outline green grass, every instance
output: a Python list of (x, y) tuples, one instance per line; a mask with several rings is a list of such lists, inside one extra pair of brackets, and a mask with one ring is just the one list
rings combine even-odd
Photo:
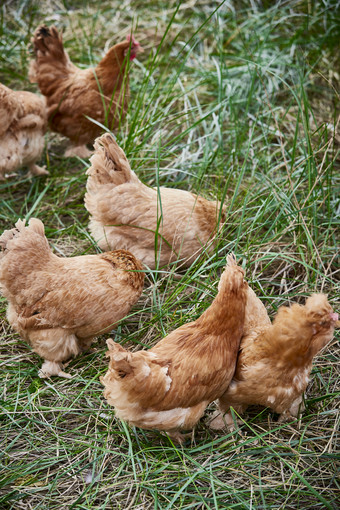
[[(143, 182), (191, 190), (208, 198), (224, 200), (228, 210), (228, 218), (215, 253), (198, 261), (186, 272), (171, 268), (165, 272), (148, 272), (142, 299), (116, 330), (116, 338), (133, 349), (154, 344), (161, 336), (197, 317), (211, 304), (226, 253), (233, 249), (245, 267), (248, 280), (273, 316), (280, 305), (300, 301), (312, 292), (326, 291), (335, 309), (339, 286), (337, 234), (339, 203), (339, 58), (340, 10), (337, 0), (273, 2), (208, 2), (201, 0), (192, 3), (124, 1), (66, 2), (7, 2), (0, 10), (0, 81), (15, 89), (37, 90), (28, 80), (29, 42), (35, 28), (44, 21), (64, 30), (64, 43), (73, 61), (84, 68), (100, 60), (103, 49), (124, 38), (131, 28), (146, 51), (130, 67), (131, 100), (128, 114), (116, 136)], [(73, 359), (67, 368), (74, 380), (40, 380), (37, 375), (41, 361), (10, 328), (6, 320), (6, 301), (0, 297), (1, 328), (0, 507), (6, 509), (215, 509), (335, 509), (340, 496), (337, 469), (339, 350), (335, 339), (316, 360), (306, 395), (306, 410), (300, 421), (280, 426), (270, 411), (255, 407), (245, 414), (241, 433), (212, 433), (202, 421), (196, 429), (194, 444), (179, 449), (160, 433), (130, 429), (114, 418), (114, 414), (103, 398), (99, 376), (107, 370), (104, 336), (94, 344), (96, 351)], [(57, 253), (71, 256), (99, 251), (88, 232), (88, 215), (83, 205), (88, 161), (62, 158), (66, 139), (48, 132), (43, 160), (51, 174), (46, 178), (27, 179), (23, 170), (18, 177), (0, 184), (0, 230), (11, 228), (18, 217), (39, 217), (45, 224), (47, 237)]]

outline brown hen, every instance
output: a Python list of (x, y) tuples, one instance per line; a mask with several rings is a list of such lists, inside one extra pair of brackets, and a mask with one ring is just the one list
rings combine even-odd
[(30, 176), (48, 174), (45, 168), (40, 167), (36, 164), (36, 160), (40, 158), (44, 147), (44, 137), (47, 127), (47, 115), (45, 98), (40, 97), (33, 93), (26, 91), (14, 91), (5, 86), (0, 83), (0, 180), (3, 180), (6, 174), (10, 174), (23, 166), (28, 166)]
[(69, 138), (72, 145), (70, 149), (66, 151), (65, 156), (73, 156), (88, 157), (90, 153), (86, 147), (86, 143), (93, 143), (94, 139), (102, 132), (103, 128), (89, 119), (108, 126), (111, 130), (116, 128), (125, 114), (127, 109), (129, 92), (128, 57), (133, 60), (142, 49), (139, 43), (132, 37), (128, 36), (126, 40), (113, 46), (95, 68), (80, 69), (73, 64), (63, 46), (62, 37), (56, 28), (43, 25), (38, 27), (32, 40), (36, 58), (31, 64), (29, 76), (32, 82), (37, 82), (42, 94), (46, 96), (48, 109), (48, 118), (51, 129)]
[(233, 419), (230, 410), (231, 406), (239, 414), (243, 413), (249, 405), (255, 404), (265, 406), (280, 414), (279, 421), (287, 421), (297, 416), (302, 403), (302, 396), (307, 387), (314, 357), (333, 337), (335, 327), (339, 327), (338, 314), (334, 313), (325, 294), (314, 294), (308, 298), (305, 305), (294, 304), (289, 307), (280, 307), (272, 325), (264, 306), (249, 287), (243, 339), (242, 338), (235, 374), (228, 389), (219, 400), (219, 410), (214, 415), (210, 425), (214, 430), (227, 426), (233, 429)]
[(150, 350), (131, 353), (112, 340), (108, 340), (109, 370), (101, 380), (105, 388), (104, 395), (110, 405), (115, 407), (116, 415), (130, 424), (147, 429), (158, 429), (166, 432), (175, 440), (180, 442), (184, 439), (180, 431), (193, 428), (210, 402), (222, 395), (228, 386), (234, 372), (239, 343), (242, 336), (246, 301), (247, 286), (243, 278), (244, 271), (237, 266), (235, 260), (229, 255), (227, 265), (219, 283), (218, 294), (208, 309), (195, 321), (180, 327), (161, 340)]
[(158, 266), (163, 266), (178, 260), (187, 268), (204, 250), (210, 253), (214, 250), (219, 223), (225, 220), (225, 209), (219, 202), (209, 201), (190, 192), (162, 187), (151, 188), (143, 184), (132, 170), (124, 153), (110, 134), (105, 134), (94, 143), (95, 153), (91, 159), (92, 166), (88, 170), (87, 192), (85, 196), (85, 205), (91, 216), (90, 223), (90, 231), (102, 250), (109, 250), (119, 247), (129, 250), (151, 270)]
[(5, 231), (0, 238), (0, 289), (9, 302), (7, 316), (11, 325), (24, 339), (30, 343), (34, 351), (46, 360), (40, 372), (41, 377), (56, 375), (71, 377), (62, 370), (62, 362), (88, 348), (96, 335), (101, 334), (114, 328), (119, 320), (123, 319), (138, 299), (143, 289), (144, 276), (141, 265), (132, 254), (124, 250), (119, 250), (97, 255), (86, 255), (67, 258), (54, 255), (44, 234), (44, 224), (39, 220), (32, 217), (27, 228), (24, 221), (19, 220), (14, 229)]

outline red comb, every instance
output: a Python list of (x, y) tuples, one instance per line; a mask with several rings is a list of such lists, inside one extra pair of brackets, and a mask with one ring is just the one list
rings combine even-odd
[(128, 42), (129, 41), (130, 41), (131, 38), (132, 40), (132, 45), (137, 46), (139, 46), (139, 44), (135, 39), (133, 35), (129, 36), (131, 35), (129, 33), (126, 38)]

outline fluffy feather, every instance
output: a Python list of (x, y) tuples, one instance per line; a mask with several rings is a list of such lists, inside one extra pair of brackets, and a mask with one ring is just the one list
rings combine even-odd
[[(248, 405), (256, 404), (265, 406), (280, 414), (280, 420), (285, 421), (297, 416), (302, 400), (302, 395), (307, 386), (314, 356), (333, 338), (334, 328), (339, 326), (338, 315), (334, 313), (324, 294), (314, 294), (307, 299), (305, 306), (294, 304), (289, 307), (280, 307), (272, 326), (263, 305), (250, 288), (249, 290), (244, 335), (242, 339), (235, 374), (229, 387), (225, 393), (219, 400), (219, 411), (214, 415), (210, 425), (214, 429), (223, 428), (226, 424), (232, 427), (233, 423), (230, 407), (234, 408), (238, 413), (244, 412)], [(251, 308), (256, 313), (252, 315), (247, 313)]]
[[(113, 249), (119, 246), (130, 251), (151, 269), (155, 268), (158, 263), (161, 267), (180, 258), (184, 266), (189, 266), (203, 250), (210, 252), (214, 249), (214, 237), (217, 231), (219, 221), (224, 221), (225, 213), (219, 202), (212, 202), (186, 191), (164, 188), (150, 188), (143, 184), (132, 170), (124, 153), (110, 134), (106, 134), (95, 141), (95, 153), (91, 159), (92, 166), (88, 170), (87, 192), (85, 198), (85, 205), (91, 215), (90, 228), (92, 235), (103, 250)], [(159, 246), (155, 253), (155, 245)]]
[(108, 343), (109, 350), (107, 354), (110, 359), (108, 371), (101, 381), (105, 387), (104, 395), (110, 405), (114, 405), (117, 417), (142, 428), (165, 430), (176, 440), (182, 441), (180, 430), (193, 428), (208, 404), (222, 394), (228, 386), (234, 372), (237, 353), (243, 330), (244, 314), (246, 302), (247, 285), (243, 279), (243, 270), (237, 266), (233, 258), (229, 256), (227, 266), (221, 277), (218, 294), (208, 309), (195, 321), (180, 327), (161, 340), (151, 350), (132, 353), (110, 339)]
[(132, 254), (123, 250), (119, 250), (98, 255), (90, 255), (66, 258), (56, 256), (52, 253), (44, 233), (44, 224), (39, 220), (32, 217), (27, 228), (24, 221), (19, 220), (13, 229), (4, 232), (0, 238), (0, 289), (9, 302), (7, 316), (11, 325), (24, 339), (30, 343), (35, 351), (48, 362), (43, 365), (41, 375), (66, 375), (62, 370), (62, 362), (88, 348), (94, 337), (114, 328), (117, 322), (127, 314), (142, 292), (144, 277), (141, 265)]
[(108, 125), (111, 129), (115, 129), (126, 113), (129, 93), (129, 80), (127, 71), (128, 53), (131, 61), (142, 48), (134, 38), (129, 37), (124, 41), (112, 47), (96, 67), (83, 70), (75, 66), (64, 49), (61, 35), (55, 27), (48, 27), (44, 25), (38, 27), (32, 40), (36, 58), (31, 64), (29, 76), (31, 81), (37, 82), (42, 93), (47, 98), (48, 118), (51, 129), (71, 139), (72, 147), (66, 152), (67, 156), (76, 155), (87, 158), (89, 152), (84, 144), (91, 143), (101, 133), (102, 128), (87, 118), (88, 117), (102, 124)]
[(45, 99), (26, 91), (14, 91), (5, 86), (0, 83), (0, 180), (3, 180), (5, 175), (15, 171), (21, 167), (27, 165), (29, 169), (30, 175), (40, 175), (49, 173), (44, 169), (34, 164), (40, 157), (44, 147), (44, 136), (47, 126), (47, 116)]

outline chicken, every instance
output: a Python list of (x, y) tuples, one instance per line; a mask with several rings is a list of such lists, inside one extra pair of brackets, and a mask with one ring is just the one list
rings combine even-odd
[(39, 220), (32, 217), (27, 228), (24, 221), (19, 220), (14, 229), (5, 231), (0, 238), (0, 289), (9, 302), (7, 313), (8, 321), (24, 340), (28, 341), (35, 352), (45, 359), (39, 374), (41, 378), (55, 375), (71, 377), (63, 371), (62, 362), (88, 348), (96, 335), (101, 334), (114, 328), (118, 321), (124, 318), (138, 299), (143, 289), (144, 276), (141, 265), (132, 254), (124, 250), (119, 250), (97, 255), (87, 255), (67, 258), (59, 257), (53, 254), (44, 233), (44, 224)]
[(280, 307), (272, 325), (264, 306), (249, 286), (244, 329), (244, 335), (242, 339), (235, 374), (228, 389), (219, 400), (219, 410), (213, 416), (209, 426), (214, 429), (220, 429), (226, 426), (233, 429), (233, 421), (230, 406), (239, 414), (244, 412), (248, 406), (253, 404), (265, 406), (280, 414), (280, 422), (289, 421), (298, 415), (302, 400), (302, 395), (307, 386), (314, 356), (332, 339), (335, 327), (339, 327), (338, 314), (334, 313), (324, 294), (314, 294), (308, 298), (305, 305), (294, 304), (290, 307)]
[(141, 183), (136, 175), (131, 169), (123, 150), (118, 146), (112, 135), (104, 134), (94, 143), (95, 153), (91, 159), (92, 166), (88, 170), (87, 192), (85, 196), (85, 205), (91, 216), (89, 228), (101, 249), (108, 250), (120, 247), (129, 250), (147, 266), (152, 269), (179, 260), (187, 267), (204, 251), (212, 253), (216, 241), (215, 237), (219, 222), (225, 221), (225, 210), (220, 203), (207, 200), (187, 191), (165, 188), (151, 188)]
[(44, 136), (47, 126), (47, 115), (45, 99), (40, 97), (33, 93), (26, 91), (14, 91), (0, 83), (0, 180), (4, 180), (5, 175), (15, 171), (23, 166), (28, 166), (29, 171), (29, 175), (44, 175), (49, 173), (43, 168), (36, 165), (36, 160), (40, 158), (44, 147)]
[(104, 130), (97, 123), (105, 124), (112, 130), (119, 125), (127, 110), (129, 92), (128, 55), (131, 61), (136, 57), (137, 53), (143, 50), (139, 43), (132, 37), (128, 36), (126, 40), (112, 47), (95, 68), (80, 69), (73, 64), (63, 46), (62, 37), (54, 26), (48, 27), (43, 25), (38, 27), (32, 40), (36, 57), (35, 61), (31, 62), (29, 77), (32, 82), (37, 82), (42, 93), (47, 99), (49, 125), (52, 130), (69, 138), (72, 145), (66, 152), (64, 156), (73, 156), (88, 157), (90, 153), (86, 147), (86, 143), (91, 143)]
[(158, 342), (154, 347), (147, 351), (143, 350), (132, 353), (110, 339), (106, 342), (109, 349), (107, 355), (110, 359), (108, 372), (100, 380), (105, 387), (104, 396), (110, 405), (114, 406), (118, 417), (132, 425), (147, 429), (157, 429), (167, 432), (171, 438), (181, 443), (184, 435), (179, 431), (193, 428), (210, 402), (222, 395), (228, 386), (235, 369), (236, 359), (243, 328), (247, 289), (247, 285), (243, 279), (244, 271), (237, 266), (233, 257), (228, 255), (226, 268), (220, 279), (217, 296), (209, 307), (196, 321), (183, 325)]

